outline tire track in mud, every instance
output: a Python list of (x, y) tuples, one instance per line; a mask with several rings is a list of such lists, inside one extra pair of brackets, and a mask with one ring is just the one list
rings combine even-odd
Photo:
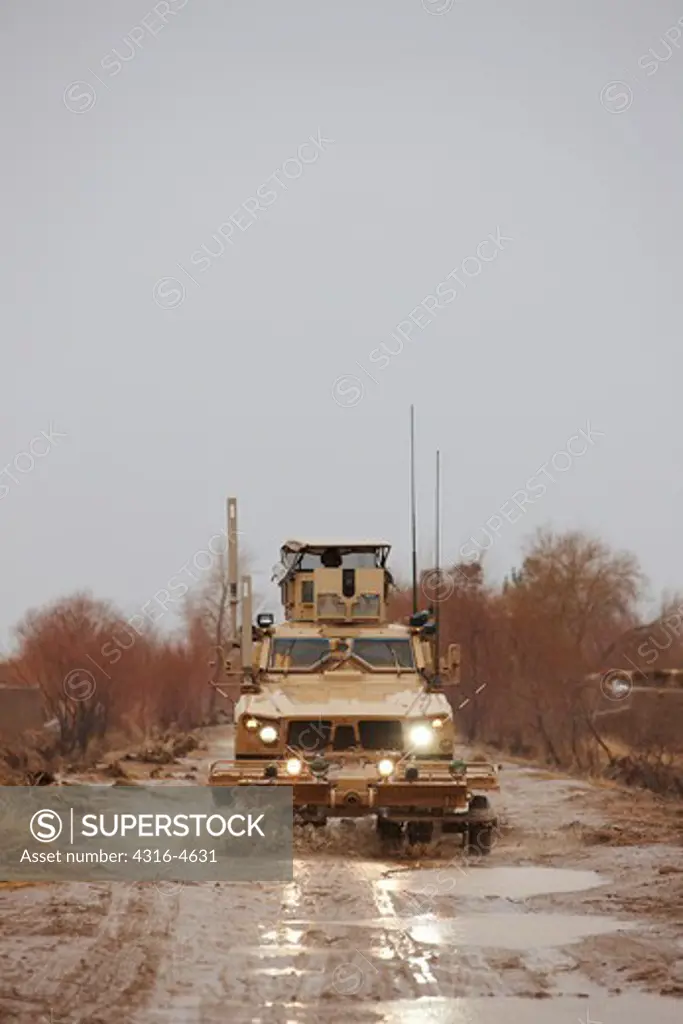
[(334, 971), (349, 960), (349, 951), (337, 935), (328, 935), (327, 925), (337, 919), (351, 920), (356, 912), (372, 913), (366, 882), (340, 862), (322, 864), (296, 860), (294, 881), (280, 884), (210, 884), (184, 889), (179, 896), (179, 910), (171, 943), (144, 1011), (134, 1018), (135, 1024), (165, 1022), (188, 1024), (229, 1020), (275, 1019), (279, 1007), (308, 1007), (316, 1015), (321, 1002), (335, 997)]
[(505, 966), (519, 991), (539, 991), (539, 973), (528, 969), (520, 958), (501, 953), (486, 958), (475, 948), (458, 949), (456, 960), (433, 940), (421, 942), (410, 932), (416, 921), (436, 915), (404, 916), (396, 909), (394, 895), (378, 885), (389, 863), (321, 857), (297, 860), (293, 882), (277, 885), (207, 884), (182, 888), (170, 942), (147, 1000), (130, 1019), (132, 1024), (221, 1024), (227, 1019), (236, 1022), (314, 1021), (323, 1013), (348, 1022), (372, 1019), (379, 1006), (401, 1000), (412, 1002), (430, 997), (441, 1002), (470, 994), (498, 995), (496, 978)]
[(121, 1022), (121, 1007), (134, 1007), (153, 984), (156, 968), (171, 926), (172, 915), (168, 904), (154, 886), (144, 885), (82, 883), (24, 890), (24, 908), (0, 925), (0, 958), (3, 962), (2, 982), (0, 986), (0, 1021), (9, 1020), (42, 1024), (107, 1024), (111, 1021)]
[[(382, 884), (387, 875), (419, 867), (419, 863), (314, 853), (296, 859), (293, 882), (279, 884), (209, 883), (171, 886), (165, 894), (152, 885), (71, 886), (34, 901), (31, 914), (22, 916), (24, 948), (31, 929), (41, 935), (46, 966), (42, 973), (25, 979), (14, 1005), (19, 1023), (43, 1018), (53, 1024), (119, 1024), (122, 1018), (129, 1024), (224, 1024), (227, 1015), (231, 1022), (312, 1021), (322, 1012), (350, 1022), (373, 1019), (376, 1007), (403, 999), (408, 1004), (431, 998), (443, 1003), (462, 996), (499, 994), (504, 976), (506, 993), (533, 994), (544, 988), (538, 971), (529, 970), (523, 957), (469, 947), (464, 933), (456, 946), (440, 941), (437, 926), (457, 914), (458, 892), (429, 894), (418, 901), (403, 889), (394, 891)], [(46, 910), (51, 910), (55, 925), (45, 924)], [(424, 942), (415, 935), (416, 924), (425, 936)], [(338, 838), (343, 846), (348, 838), (342, 831)]]

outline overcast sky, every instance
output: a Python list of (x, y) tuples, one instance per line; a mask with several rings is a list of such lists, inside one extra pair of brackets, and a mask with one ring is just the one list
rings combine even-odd
[[(0, 451), (1, 637), (30, 608), (84, 587), (134, 612), (200, 551), (222, 525), (225, 496), (238, 494), (244, 539), (261, 570), (270, 569), (282, 539), (299, 534), (381, 535), (394, 542), (398, 570), (408, 565), (408, 408), (417, 405), (422, 560), (430, 558), (434, 449), (444, 453), (444, 552), (453, 560), (472, 537), (490, 548), (486, 560), (497, 577), (518, 561), (524, 538), (540, 524), (588, 529), (639, 555), (653, 594), (683, 584), (683, 463), (677, 413), (681, 374), (681, 306), (683, 27), (681, 2), (619, 0), (187, 0), (59, 0), (4, 0), (0, 9), (4, 224), (2, 252), (3, 361)], [(491, 546), (482, 530), (490, 518), (498, 528)], [(590, 423), (591, 444), (571, 439)]]

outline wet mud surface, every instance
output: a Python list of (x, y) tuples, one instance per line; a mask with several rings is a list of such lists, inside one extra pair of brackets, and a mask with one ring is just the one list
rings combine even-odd
[[(0, 889), (0, 1020), (29, 1024), (225, 1024), (269, 1024), (434, 1022), (501, 1022), (501, 1012), (516, 1023), (631, 1024), (648, 1016), (659, 1024), (683, 1020), (683, 808), (646, 794), (581, 782), (510, 763), (501, 774), (500, 834), (489, 858), (466, 858), (454, 836), (424, 847), (387, 853), (379, 844), (370, 820), (297, 831), (293, 882), (260, 884), (60, 884)], [(230, 739), (225, 729), (206, 732), (210, 750), (194, 754), (176, 771), (203, 779), (209, 758), (229, 754)]]

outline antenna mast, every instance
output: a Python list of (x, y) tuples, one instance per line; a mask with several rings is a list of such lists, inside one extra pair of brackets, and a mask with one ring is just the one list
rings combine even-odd
[(415, 482), (415, 426), (414, 405), (411, 404), (410, 409), (410, 495), (411, 517), (411, 539), (412, 561), (412, 602), (413, 614), (417, 613), (417, 549), (416, 526), (416, 505)]
[(440, 457), (440, 451), (436, 450), (435, 504), (435, 571), (436, 599), (434, 609), (435, 635), (435, 673), (438, 679), (440, 672), (440, 602), (441, 570), (440, 566), (441, 554), (440, 534), (441, 530), (440, 521), (441, 488)]
[(228, 605), (228, 626), (231, 666), (232, 667), (234, 649), (238, 646), (238, 613), (239, 595), (238, 591), (239, 581), (238, 537), (237, 502), (236, 497), (228, 497), (227, 502), (227, 541), (228, 557), (227, 561)]

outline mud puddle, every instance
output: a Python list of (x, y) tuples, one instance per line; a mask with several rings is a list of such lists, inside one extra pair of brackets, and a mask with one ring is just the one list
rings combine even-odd
[(562, 914), (536, 914), (530, 915), (488, 913), (461, 916), (449, 919), (411, 920), (402, 917), (333, 921), (292, 921), (286, 928), (265, 930), (261, 935), (259, 947), (264, 955), (294, 955), (317, 946), (321, 951), (341, 943), (351, 946), (365, 944), (378, 956), (387, 959), (384, 941), (372, 935), (364, 939), (362, 932), (369, 931), (381, 934), (399, 932), (417, 943), (428, 946), (446, 946), (456, 949), (468, 947), (484, 947), (518, 951), (564, 946), (589, 937), (614, 933), (634, 927), (633, 923), (605, 916)]
[(607, 884), (608, 880), (594, 871), (528, 866), (503, 866), (480, 868), (448, 868), (411, 870), (401, 869), (387, 872), (384, 878), (376, 883), (378, 888), (394, 892), (404, 890), (433, 895), (439, 892), (473, 898), (498, 897), (513, 900), (524, 900), (534, 896), (579, 892)]
[(620, 1024), (642, 1024), (643, 1020), (656, 1020), (657, 1024), (680, 1024), (680, 1004), (677, 1000), (644, 995), (605, 996), (602, 992), (589, 998), (561, 997), (552, 1000), (511, 997), (471, 998), (441, 998), (425, 997), (408, 1000), (394, 1000), (375, 1005), (348, 1000), (342, 1003), (326, 1002), (322, 1014), (320, 1007), (294, 1003), (286, 1006), (267, 1004), (249, 1010), (244, 1004), (186, 998), (172, 1011), (152, 1008), (131, 1017), (131, 1024), (223, 1024), (227, 1019), (236, 1024), (319, 1024), (324, 1017), (325, 1024), (500, 1024), (501, 1019), (520, 1024), (607, 1024), (617, 1018)]
[[(378, 1007), (338, 1011), (325, 1007), (325, 1024), (448, 1024), (500, 1024), (501, 1020), (512, 1020), (516, 1024), (578, 1024), (600, 1024), (618, 1019), (620, 1024), (641, 1024), (644, 1019), (656, 1020), (658, 1024), (680, 1024), (680, 1001), (645, 995), (594, 998), (554, 998), (551, 1004), (544, 1000), (512, 998), (458, 999), (439, 999), (425, 998), (414, 1001), (398, 1000)], [(312, 1024), (316, 1017), (295, 1008), (280, 1016), (255, 1014), (251, 1024), (273, 1024), (276, 1020), (286, 1024)]]
[(412, 925), (405, 930), (417, 942), (430, 945), (447, 945), (455, 947), (473, 946), (514, 950), (528, 950), (571, 944), (592, 936), (608, 934), (631, 928), (633, 923), (618, 921), (608, 917), (589, 915), (549, 914), (520, 915), (516, 914), (488, 914), (484, 915), (469, 915), (449, 921), (443, 919)]

